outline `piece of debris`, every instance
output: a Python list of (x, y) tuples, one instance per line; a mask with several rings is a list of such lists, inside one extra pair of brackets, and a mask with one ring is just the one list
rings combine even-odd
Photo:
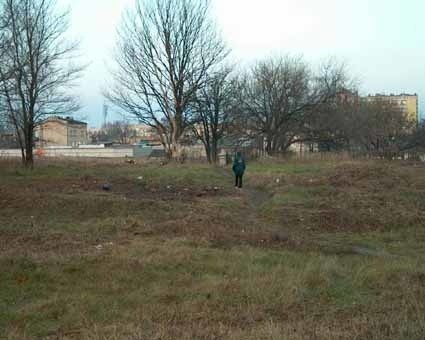
[(276, 242), (287, 242), (289, 239), (289, 235), (283, 232), (276, 232), (272, 234), (272, 240)]
[(218, 187), (214, 187), (214, 191), (219, 191), (221, 189)]
[(135, 165), (136, 165), (136, 161), (132, 159), (124, 161), (128, 164)]
[(145, 179), (144, 178), (143, 176), (140, 176), (136, 179), (141, 180)]
[(278, 184), (280, 183), (280, 179), (278, 177), (276, 180), (277, 185)]
[(111, 191), (112, 189), (112, 185), (108, 183), (106, 183), (102, 185), (102, 190), (107, 191)]
[(173, 187), (170, 185), (169, 184), (166, 188), (169, 190), (171, 190)]
[(102, 250), (103, 248), (104, 247), (100, 244), (98, 245), (97, 245), (94, 247), (98, 250)]
[(202, 192), (198, 192), (196, 195), (197, 197), (201, 197), (207, 195), (207, 192), (205, 191), (200, 191)]

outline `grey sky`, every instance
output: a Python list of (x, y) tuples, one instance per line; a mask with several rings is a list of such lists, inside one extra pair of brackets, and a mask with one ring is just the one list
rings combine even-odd
[[(232, 50), (232, 58), (242, 64), (267, 56), (286, 53), (303, 54), (309, 61), (317, 62), (332, 55), (346, 61), (351, 71), (360, 81), (361, 92), (365, 94), (379, 92), (391, 93), (406, 92), (420, 94), (421, 103), (425, 104), (425, 37), (422, 20), (425, 9), (425, 2), (420, 0), (232, 0), (212, 0), (214, 16), (225, 40)], [(120, 22), (123, 10), (132, 4), (134, 0), (60, 0), (60, 4), (70, 7), (72, 15), (71, 23), (72, 29), (71, 34), (82, 41), (81, 53), (85, 62), (90, 63), (81, 82), (81, 87), (77, 89), (84, 106), (78, 116), (87, 117), (91, 126), (99, 125), (102, 120), (102, 106), (104, 101), (101, 92), (109, 78), (107, 67), (110, 62), (115, 40), (116, 25)], [(111, 115), (111, 119), (120, 118)]]

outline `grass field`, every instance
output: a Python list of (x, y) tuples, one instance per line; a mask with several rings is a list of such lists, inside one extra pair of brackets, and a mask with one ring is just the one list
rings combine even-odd
[[(230, 171), (198, 164), (176, 165), (102, 163), (42, 163), (31, 173), (10, 162), (0, 163), (0, 338), (13, 339), (369, 339), (423, 339), (425, 335), (425, 164), (361, 161), (341, 162), (319, 161), (311, 162), (278, 162), (248, 163), (245, 190), (234, 190)], [(111, 183), (112, 191), (101, 190), (104, 183)]]

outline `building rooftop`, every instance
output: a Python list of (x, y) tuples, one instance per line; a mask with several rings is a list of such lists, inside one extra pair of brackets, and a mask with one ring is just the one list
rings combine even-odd
[(413, 97), (418, 96), (416, 93), (412, 94), (404, 93), (396, 94), (390, 93), (392, 94), (379, 93), (375, 93), (377, 94), (369, 94), (368, 97), (404, 97), (409, 96)]
[(85, 122), (80, 121), (76, 120), (71, 117), (70, 117), (51, 116), (47, 118), (41, 123), (52, 121), (56, 121), (69, 124), (78, 125), (87, 125), (87, 123)]

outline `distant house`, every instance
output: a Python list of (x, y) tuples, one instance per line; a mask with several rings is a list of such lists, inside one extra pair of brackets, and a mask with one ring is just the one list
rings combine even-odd
[(69, 117), (62, 118), (62, 117), (53, 116), (44, 120), (36, 127), (35, 134), (37, 147), (42, 147), (65, 146), (76, 147), (80, 145), (84, 145), (88, 143), (87, 123), (75, 120)]
[(130, 138), (130, 143), (133, 144), (158, 145), (161, 145), (161, 141), (159, 136), (156, 130), (153, 128), (147, 125), (143, 124), (135, 124), (129, 126), (129, 129), (134, 132)]

